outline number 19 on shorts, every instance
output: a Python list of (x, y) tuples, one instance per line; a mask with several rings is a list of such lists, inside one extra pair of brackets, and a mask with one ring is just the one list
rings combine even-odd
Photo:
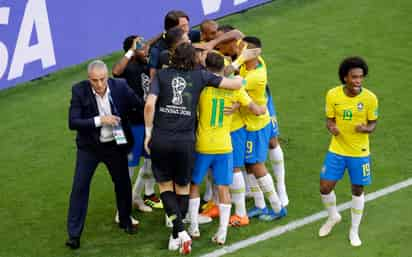
[(368, 163), (366, 163), (362, 165), (363, 176), (366, 177), (370, 175), (370, 164)]

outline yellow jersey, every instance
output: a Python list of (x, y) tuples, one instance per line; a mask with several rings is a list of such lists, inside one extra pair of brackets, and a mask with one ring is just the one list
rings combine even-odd
[(205, 87), (202, 91), (200, 96), (198, 108), (199, 117), (198, 122), (198, 126), (196, 132), (196, 151), (200, 153), (209, 154), (218, 154), (229, 153), (233, 150), (231, 142), (230, 130), (232, 121), (232, 115), (224, 115), (224, 108), (232, 105), (233, 102), (239, 102), (243, 106), (248, 106), (252, 101), (244, 89), (234, 90), (222, 89), (211, 87)]
[[(237, 109), (232, 115), (232, 119), (230, 131), (232, 132), (241, 128), (245, 126), (242, 116), (239, 109)], [(223, 54), (216, 50), (213, 51), (224, 57), (224, 65), (225, 67), (229, 65), (231, 65), (232, 61), (231, 62), (231, 57), (225, 56)]]
[(341, 132), (336, 136), (332, 136), (331, 142), (329, 147), (329, 151), (341, 155), (353, 157), (364, 157), (370, 155), (369, 142), (369, 134), (356, 132), (356, 126), (363, 124), (367, 124), (368, 121), (373, 121), (378, 119), (378, 100), (375, 94), (363, 87), (360, 94), (354, 97), (350, 97), (345, 94), (343, 85), (341, 85), (329, 90), (326, 96), (326, 114), (327, 118), (335, 118), (337, 128)]
[[(260, 106), (266, 106), (267, 104), (266, 88), (267, 82), (267, 73), (266, 66), (264, 60), (260, 57), (258, 57), (259, 63), (255, 69), (251, 70), (246, 69), (245, 65), (242, 65), (240, 69), (240, 76), (246, 80), (246, 84), (245, 89), (248, 94), (255, 103)], [(267, 110), (265, 114), (257, 116), (251, 112), (246, 108), (241, 108), (241, 112), (246, 126), (246, 130), (251, 131), (256, 131), (261, 129), (265, 127), (270, 121), (270, 116)]]

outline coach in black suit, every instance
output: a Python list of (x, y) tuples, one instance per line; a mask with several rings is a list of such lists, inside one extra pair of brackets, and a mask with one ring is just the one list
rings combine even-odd
[[(68, 214), (67, 226), (69, 238), (66, 245), (73, 249), (80, 248), (80, 238), (84, 225), (87, 211), (91, 179), (99, 162), (103, 162), (107, 167), (113, 182), (116, 195), (117, 207), (119, 211), (119, 227), (124, 229), (127, 233), (132, 234), (136, 232), (136, 221), (130, 216), (132, 200), (131, 184), (128, 172), (127, 154), (130, 148), (132, 139), (127, 122), (127, 115), (132, 109), (137, 108), (143, 111), (144, 103), (135, 96), (124, 80), (108, 78), (107, 66), (101, 61), (97, 60), (88, 65), (88, 79), (73, 86), (69, 114), (69, 129), (77, 131), (76, 141), (77, 145), (77, 158)], [(114, 136), (114, 128), (120, 124), (123, 129), (127, 142)]]

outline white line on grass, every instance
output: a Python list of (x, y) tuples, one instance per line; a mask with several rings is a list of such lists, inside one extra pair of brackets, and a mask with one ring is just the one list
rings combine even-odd
[[(218, 257), (230, 253), (234, 252), (238, 250), (252, 245), (257, 243), (283, 234), (319, 220), (327, 217), (327, 211), (322, 211), (317, 213), (281, 226), (266, 232), (232, 244), (233, 245), (226, 246), (201, 256), (202, 257)], [(365, 202), (371, 201), (399, 190), (412, 185), (412, 178), (403, 181), (374, 192), (370, 193), (365, 196)], [(338, 210), (341, 211), (351, 208), (351, 201), (344, 203), (337, 206)]]

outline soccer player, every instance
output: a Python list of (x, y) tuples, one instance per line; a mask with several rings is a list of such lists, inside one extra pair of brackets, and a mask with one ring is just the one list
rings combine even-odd
[[(272, 209), (267, 209), (264, 199), (255, 197), (255, 207), (247, 213), (249, 217), (259, 216), (259, 219), (268, 221), (281, 218), (285, 216), (287, 212), (285, 207), (283, 207), (278, 196), (271, 176), (267, 171), (265, 164), (267, 156), (270, 137), (272, 127), (268, 111), (265, 115), (257, 116), (245, 108), (241, 108), (246, 126), (247, 136), (246, 147), (245, 164), (248, 174), (249, 183), (252, 193), (254, 188), (259, 188), (269, 200)], [(266, 66), (263, 57), (258, 57), (247, 61), (240, 67), (240, 74), (247, 82), (245, 89), (254, 102), (260, 105), (267, 105), (267, 99), (265, 95), (265, 90), (267, 83), (267, 75)], [(246, 37), (242, 40), (247, 44), (247, 48), (261, 48), (261, 41), (256, 37)], [(254, 176), (256, 180), (252, 179)]]
[(281, 147), (278, 139), (279, 133), (276, 111), (272, 96), (269, 85), (266, 85), (266, 94), (268, 98), (267, 106), (271, 120), (272, 129), (269, 144), (269, 159), (271, 163), (272, 169), (276, 179), (276, 189), (283, 207), (287, 207), (289, 203), (289, 199), (286, 191), (285, 178), (285, 171), (284, 158), (283, 151)]
[(182, 29), (188, 36), (191, 42), (195, 43), (200, 41), (200, 31), (196, 30), (190, 30), (189, 20), (190, 20), (188, 15), (184, 12), (180, 10), (172, 10), (167, 13), (164, 19), (164, 33), (160, 38), (150, 49), (149, 65), (150, 69), (150, 77), (153, 78), (156, 70), (162, 68), (160, 65), (159, 60), (161, 52), (168, 49), (165, 37), (166, 32), (172, 28), (178, 27)]
[[(132, 179), (135, 167), (138, 165), (141, 157), (146, 158), (140, 170), (135, 183), (133, 191), (133, 202), (141, 212), (151, 212), (152, 208), (144, 204), (144, 200), (150, 201), (152, 206), (158, 207), (162, 207), (160, 200), (156, 197), (154, 189), (155, 181), (151, 169), (150, 160), (144, 152), (143, 141), (144, 143), (144, 119), (142, 110), (134, 110), (129, 115), (130, 117), (131, 129), (134, 141), (133, 147), (129, 155), (129, 175)], [(123, 47), (125, 54), (113, 67), (112, 72), (114, 76), (126, 79), (127, 83), (133, 90), (138, 97), (144, 101), (146, 99), (150, 85), (149, 68), (147, 64), (147, 52), (145, 51), (146, 45), (141, 37), (135, 35), (131, 35), (126, 38), (123, 43)], [(145, 190), (144, 199), (141, 196), (143, 189)]]
[[(287, 207), (289, 203), (289, 199), (286, 191), (285, 178), (285, 172), (284, 163), (283, 152), (278, 139), (279, 131), (276, 113), (275, 106), (273, 102), (271, 92), (268, 84), (266, 87), (266, 94), (268, 98), (267, 106), (271, 120), (272, 129), (269, 143), (269, 157), (276, 180), (276, 189), (283, 207)], [(253, 194), (259, 198), (264, 198), (263, 193), (259, 188), (254, 188)], [(249, 179), (253, 180), (253, 176)]]
[(349, 233), (349, 239), (352, 246), (360, 246), (362, 243), (359, 236), (359, 227), (361, 220), (364, 207), (364, 186), (369, 185), (371, 181), (370, 148), (369, 143), (369, 134), (374, 131), (377, 123), (378, 115), (378, 98), (370, 91), (362, 86), (363, 79), (368, 73), (368, 67), (366, 62), (360, 57), (350, 57), (343, 60), (339, 68), (339, 77), (342, 84), (328, 91), (326, 97), (326, 125), (328, 130), (332, 135), (331, 142), (320, 175), (320, 191), (322, 201), (329, 214), (327, 221), (323, 224), (319, 231), (319, 236), (322, 237), (329, 235), (335, 225), (341, 221), (341, 217), (336, 207), (336, 196), (333, 190), (337, 182), (343, 177), (345, 169), (348, 170), (352, 186), (352, 190), (351, 227)]
[(200, 25), (201, 38), (201, 42), (208, 42), (216, 38), (217, 38), (218, 23), (216, 21), (212, 20), (204, 20)]
[[(230, 90), (207, 87), (201, 92), (199, 103), (199, 121), (196, 134), (196, 156), (195, 165), (192, 176), (192, 182), (190, 190), (189, 212), (191, 223), (189, 232), (192, 237), (200, 237), (199, 227), (197, 220), (200, 203), (199, 192), (199, 186), (210, 167), (214, 183), (217, 187), (219, 196), (219, 202), (220, 224), (217, 233), (213, 236), (212, 240), (219, 244), (225, 244), (228, 229), (231, 205), (229, 189), (229, 185), (232, 184), (233, 171), (233, 164), (232, 147), (230, 135), (230, 128), (232, 116), (223, 114), (225, 106), (231, 106), (233, 102), (238, 102), (256, 115), (260, 115), (266, 113), (266, 106), (260, 107), (253, 102), (244, 90)], [(208, 70), (218, 75), (223, 76), (224, 58), (219, 54), (211, 52), (207, 55), (206, 64)]]
[(169, 239), (169, 250), (175, 250), (179, 249), (181, 253), (187, 254), (191, 252), (191, 238), (185, 230), (182, 220), (188, 209), (190, 177), (194, 162), (195, 130), (197, 104), (201, 91), (206, 85), (234, 89), (239, 89), (242, 84), (242, 78), (223, 78), (203, 69), (194, 69), (196, 64), (195, 48), (187, 42), (178, 46), (172, 56), (170, 68), (159, 70), (154, 77), (146, 103), (144, 112), (145, 124), (145, 149), (151, 153), (153, 173), (159, 185), (160, 194), (166, 212), (173, 222), (173, 232)]

